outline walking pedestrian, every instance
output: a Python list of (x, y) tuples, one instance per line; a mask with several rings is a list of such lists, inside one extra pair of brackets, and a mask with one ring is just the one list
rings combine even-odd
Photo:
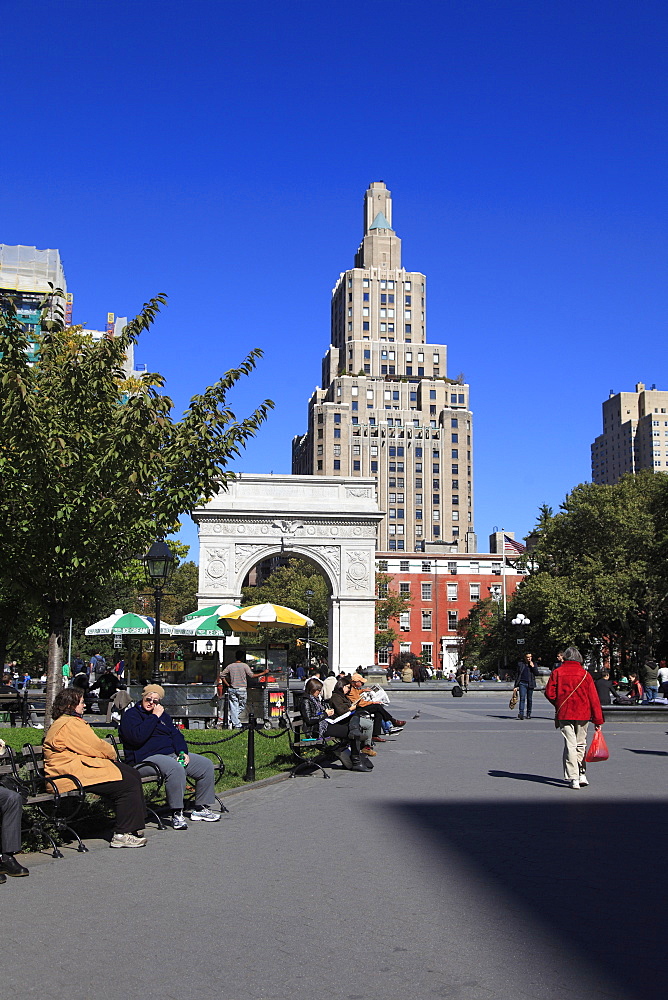
[(519, 707), (518, 720), (524, 720), (526, 711), (526, 718), (531, 719), (533, 691), (536, 689), (536, 682), (535, 677), (537, 670), (533, 662), (532, 653), (527, 653), (517, 662), (517, 669), (515, 681), (515, 686), (519, 691)]
[(560, 730), (564, 740), (563, 760), (564, 776), (571, 789), (578, 789), (589, 784), (586, 774), (585, 756), (588, 725), (591, 720), (598, 731), (604, 722), (600, 701), (592, 677), (582, 665), (582, 657), (577, 647), (571, 646), (564, 651), (564, 663), (553, 670), (545, 689), (545, 695), (555, 707), (555, 726)]

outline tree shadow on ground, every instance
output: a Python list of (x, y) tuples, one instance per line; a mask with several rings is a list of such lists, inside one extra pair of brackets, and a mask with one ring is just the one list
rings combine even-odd
[(661, 751), (638, 749), (630, 748), (626, 747), (625, 750), (632, 753), (640, 755), (667, 756), (668, 756), (668, 751)]
[[(627, 857), (631, 845), (655, 843), (668, 824), (668, 804), (638, 800), (617, 802), (580, 798), (565, 790), (563, 800), (532, 802), (397, 802), (387, 806), (415, 844), (431, 840), (435, 857), (442, 857), (447, 865), (453, 848), (476, 870), (490, 876), (490, 891), (500, 891), (508, 897), (497, 901), (499, 911), (519, 904), (531, 918), (542, 925), (552, 940), (561, 945), (566, 963), (570, 953), (598, 966), (604, 980), (618, 980), (621, 995), (630, 1000), (665, 1000), (667, 979), (661, 961), (643, 963), (641, 972), (626, 944), (642, 930), (643, 954), (663, 955), (665, 931), (661, 918), (668, 892), (668, 868), (658, 863), (643, 878), (642, 867), (632, 877), (615, 866), (619, 858)], [(540, 776), (495, 772), (501, 776), (542, 781)]]

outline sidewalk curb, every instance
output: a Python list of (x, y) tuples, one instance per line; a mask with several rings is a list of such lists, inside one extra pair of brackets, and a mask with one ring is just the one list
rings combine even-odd
[(265, 787), (288, 780), (293, 776), (289, 771), (281, 774), (274, 775), (258, 781), (245, 783), (241, 785), (228, 790), (221, 791), (217, 794), (224, 800), (237, 794), (251, 790)]

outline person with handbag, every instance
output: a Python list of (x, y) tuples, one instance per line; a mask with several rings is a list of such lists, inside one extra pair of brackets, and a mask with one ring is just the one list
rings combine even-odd
[(519, 708), (518, 719), (522, 721), (525, 717), (525, 707), (526, 709), (526, 718), (530, 720), (532, 711), (532, 699), (536, 684), (535, 678), (536, 668), (533, 662), (532, 653), (526, 653), (517, 663), (516, 675), (514, 688), (518, 690), (519, 694)]
[(597, 691), (592, 677), (582, 664), (582, 657), (577, 647), (571, 646), (564, 651), (564, 662), (554, 669), (545, 687), (545, 696), (555, 707), (555, 726), (560, 730), (564, 740), (563, 760), (564, 776), (571, 789), (578, 789), (589, 784), (586, 773), (585, 755), (588, 725), (591, 720), (598, 732), (605, 721)]

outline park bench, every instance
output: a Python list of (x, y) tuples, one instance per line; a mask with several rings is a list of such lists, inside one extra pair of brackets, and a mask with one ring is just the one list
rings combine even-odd
[(337, 759), (346, 770), (352, 768), (352, 762), (346, 749), (347, 743), (334, 738), (319, 739), (303, 736), (304, 721), (299, 708), (303, 696), (302, 692), (293, 692), (295, 711), (286, 711), (284, 715), (291, 753), (296, 762), (289, 772), (292, 778), (302, 771), (318, 769), (326, 780), (331, 777), (325, 770), (325, 766)]
[[(45, 777), (44, 769), (43, 749), (28, 744), (18, 753), (8, 746), (2, 758), (0, 768), (5, 773), (12, 775), (22, 796), (24, 804), (24, 816), (27, 821), (26, 829), (47, 839), (51, 845), (53, 858), (64, 857), (58, 846), (57, 839), (61, 839), (64, 832), (68, 833), (77, 841), (77, 851), (84, 853), (89, 851), (71, 824), (78, 816), (85, 802), (85, 790), (76, 776), (64, 775)], [(75, 789), (63, 792), (58, 783), (68, 780), (75, 784)]]
[(25, 726), (28, 711), (26, 698), (17, 691), (15, 693), (5, 692), (0, 693), (0, 713), (4, 713), (9, 715), (10, 725), (13, 729), (16, 725), (17, 716), (21, 718), (21, 724)]

